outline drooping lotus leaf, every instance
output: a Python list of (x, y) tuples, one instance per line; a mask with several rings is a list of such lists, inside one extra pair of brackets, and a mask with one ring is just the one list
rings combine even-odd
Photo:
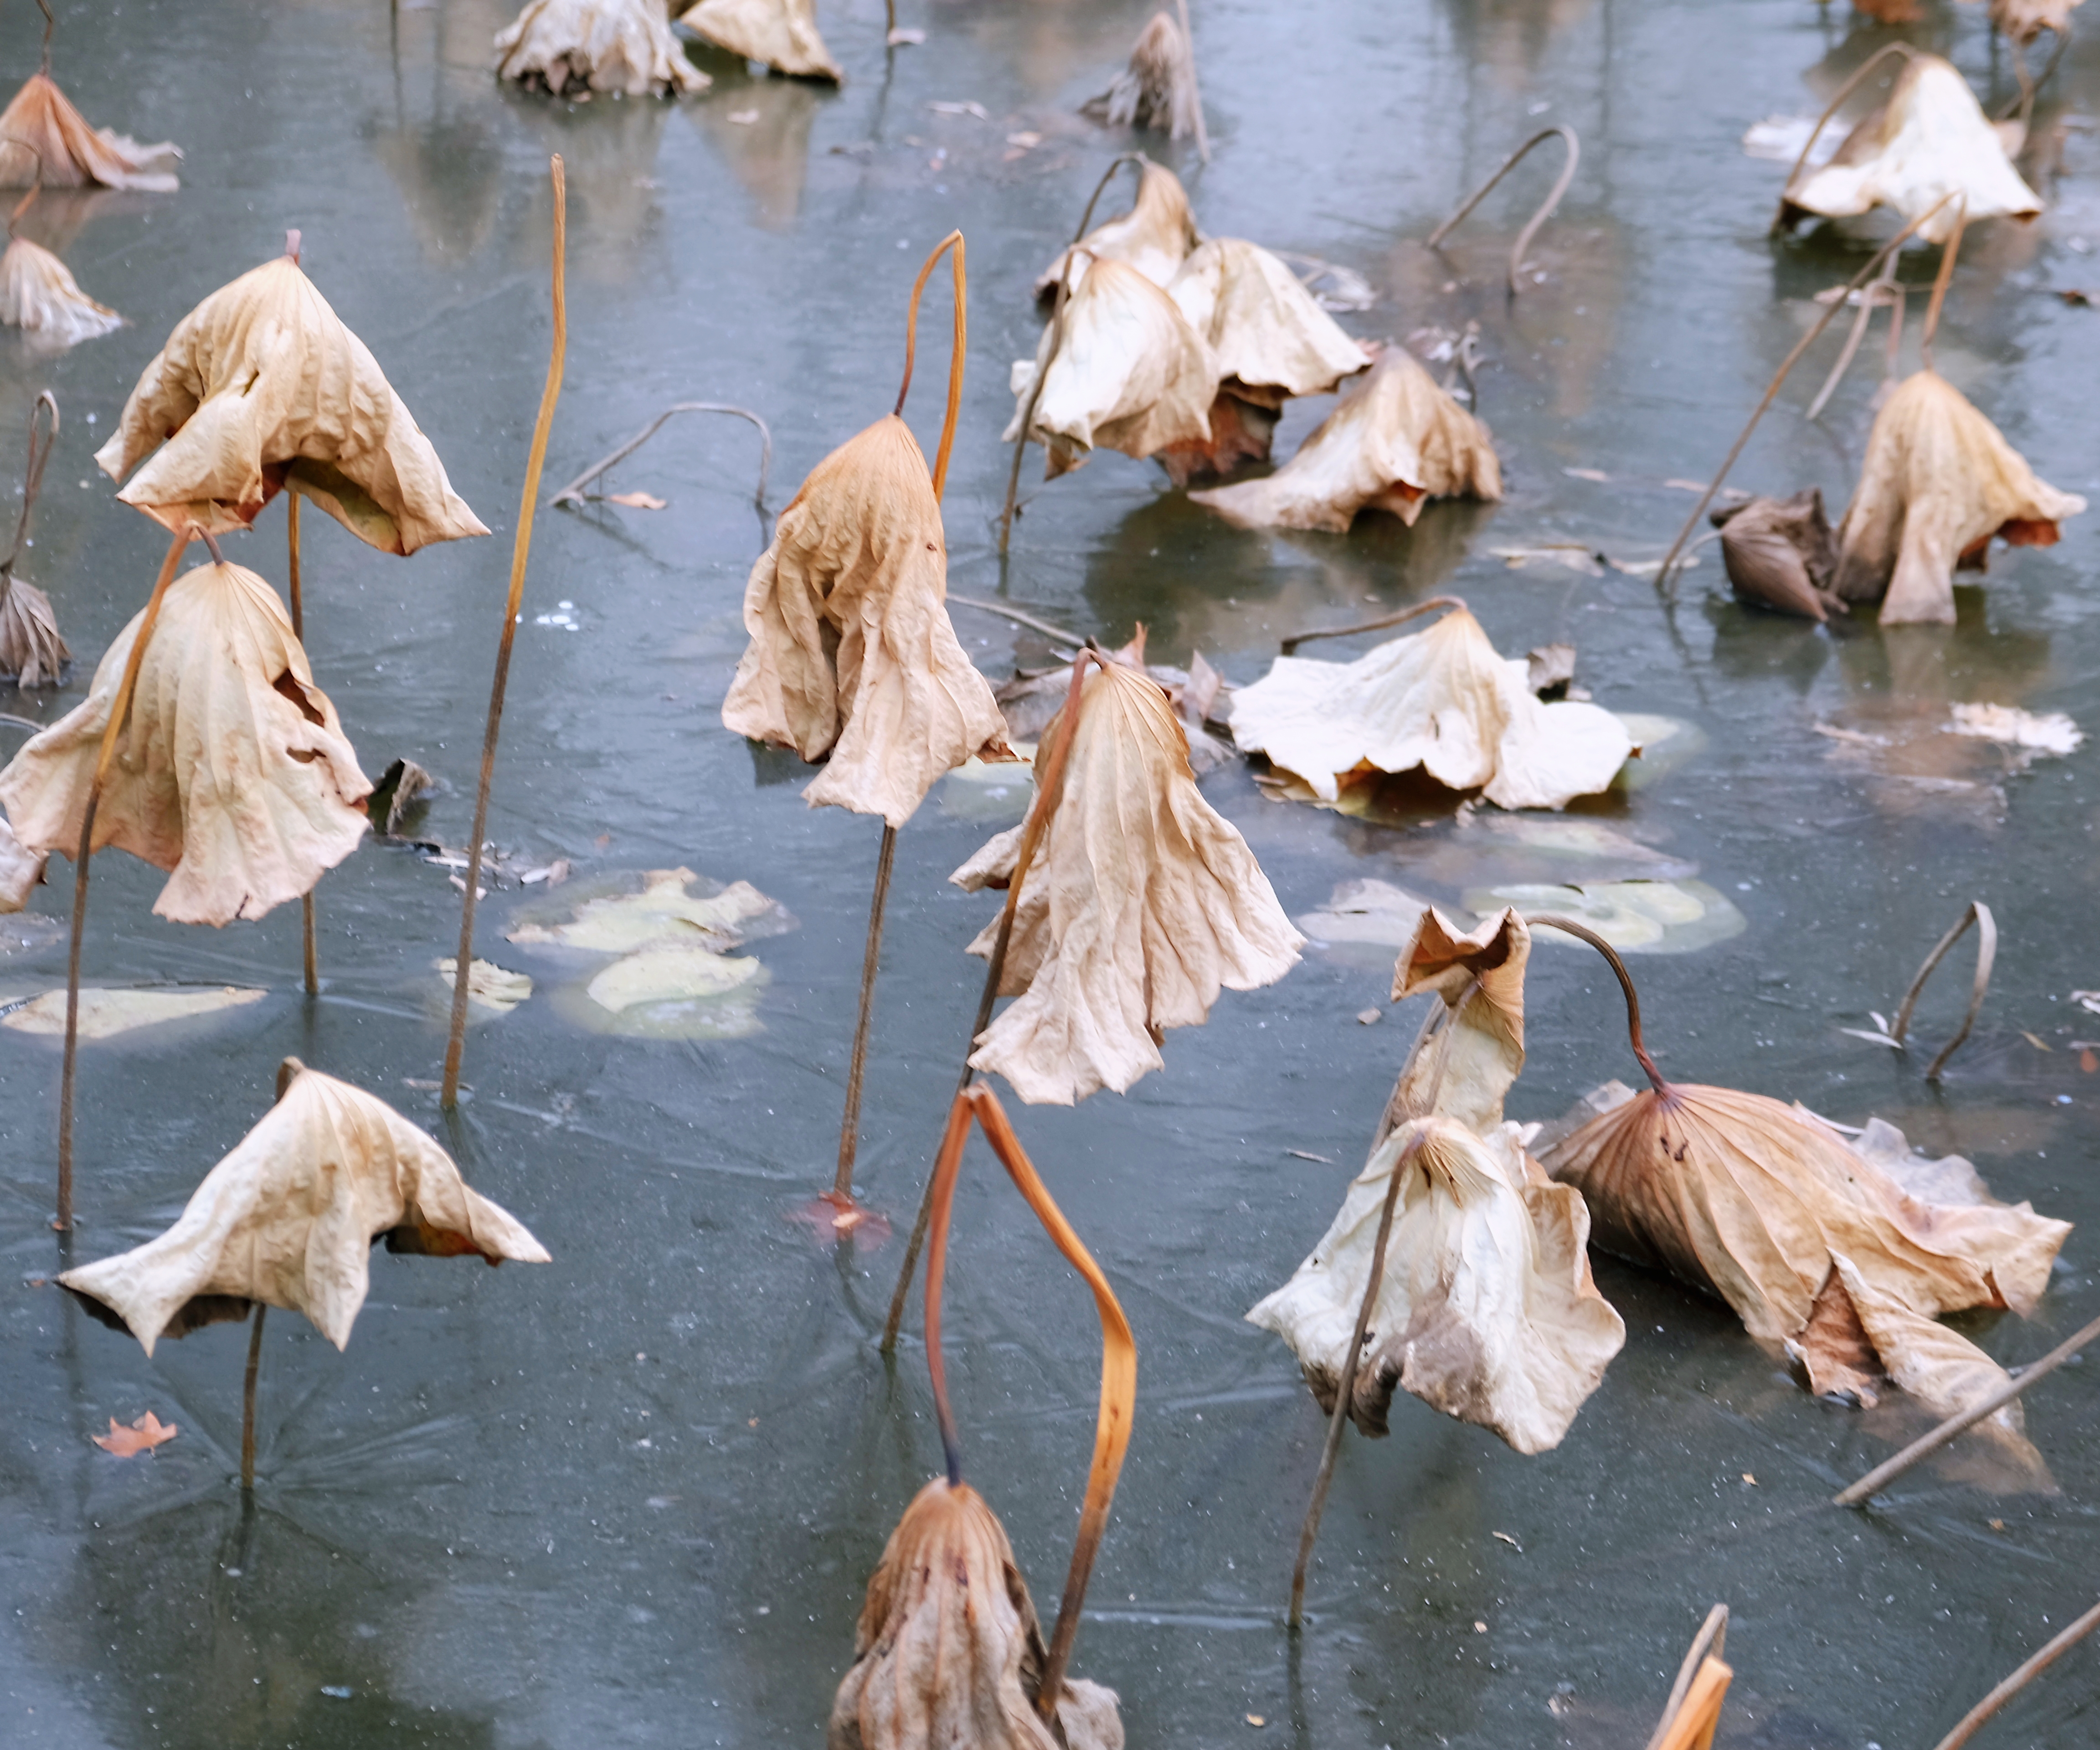
[(58, 686), (72, 652), (57, 628), (55, 612), (47, 594), (16, 576), (10, 576), (4, 583), (4, 594), (0, 594), (0, 677), (12, 678), (20, 688)]
[(1198, 134), (1200, 105), (1193, 49), (1171, 11), (1158, 11), (1138, 35), (1126, 68), (1116, 76), (1107, 91), (1083, 104), (1081, 113), (1114, 127), (1134, 127), (1165, 132), (1171, 140)]
[(1270, 252), (1242, 239), (1212, 239), (1199, 245), (1182, 263), (1167, 289), (1192, 326), (1211, 347), (1222, 378), (1230, 386), (1281, 397), (1332, 392), (1343, 378), (1369, 369), (1372, 359), (1318, 304), (1287, 266)]
[(817, 27), (814, 0), (704, 0), (679, 16), (679, 24), (722, 49), (764, 64), (782, 74), (842, 82), (844, 75), (823, 42)]
[(60, 349), (111, 332), (124, 325), (124, 318), (83, 293), (70, 272), (55, 254), (24, 238), (13, 237), (0, 256), (0, 324), (22, 329), (42, 345)]
[(1200, 239), (1185, 191), (1171, 170), (1147, 159), (1141, 163), (1139, 192), (1130, 212), (1103, 223), (1065, 250), (1039, 276), (1035, 288), (1039, 299), (1053, 293), (1060, 274), (1067, 274), (1075, 290), (1095, 263), (1108, 261), (1123, 262), (1161, 289), (1169, 285)]
[(108, 128), (93, 129), (48, 74), (41, 71), (28, 79), (0, 115), (0, 186), (66, 188), (95, 185), (152, 192), (173, 192), (179, 184), (172, 170), (158, 167), (182, 157), (170, 143), (143, 145)]
[(1837, 544), (1825, 513), (1820, 489), (1811, 487), (1784, 500), (1763, 496), (1713, 512), (1712, 519), (1719, 528), (1724, 568), (1736, 597), (1758, 606), (1825, 623), (1831, 613), (1849, 611), (1833, 589), (1838, 557)]
[(543, 86), (556, 96), (578, 91), (620, 94), (629, 97), (677, 94), (704, 89), (712, 82), (687, 60), (669, 27), (661, 0), (528, 0), (514, 20), (494, 38), (498, 77)]

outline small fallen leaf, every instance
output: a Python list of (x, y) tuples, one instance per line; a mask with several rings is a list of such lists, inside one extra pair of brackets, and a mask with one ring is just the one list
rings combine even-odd
[[(456, 874), (448, 877), (449, 883), (463, 894), (466, 889), (466, 884), (462, 877)], [(488, 888), (477, 886), (475, 896), (478, 901), (487, 897)]]
[(518, 877), (522, 885), (529, 886), (545, 882), (550, 886), (558, 886), (567, 879), (571, 872), (571, 864), (567, 859), (559, 859), (550, 864), (524, 872)]
[(1331, 1166), (1336, 1164), (1331, 1158), (1320, 1155), (1293, 1148), (1284, 1151), (1287, 1156)]
[[(607, 495), (606, 502), (631, 508), (651, 510), (660, 510), (667, 507), (667, 501), (643, 491), (637, 491)], [(754, 111), (745, 114), (731, 115), (730, 121), (756, 121), (757, 113)]]
[(1382, 1011), (1375, 1008), (1367, 1008), (1357, 1013), (1356, 1019), (1361, 1024), (1368, 1025), (1375, 1024), (1382, 1019)]
[(939, 114), (971, 117), (982, 122), (990, 122), (989, 114), (982, 104), (973, 100), (959, 101), (932, 100), (926, 106), (929, 111)]
[(1986, 703), (1957, 703), (1951, 707), (1950, 732), (2058, 756), (2068, 755), (2082, 745), (2085, 736), (2071, 718), (2062, 713), (2032, 714), (2018, 708)]
[(926, 40), (927, 33), (923, 29), (903, 27), (898, 27), (889, 31), (885, 38), (886, 46), (921, 46)]
[[(478, 958), (471, 962), (468, 988), (470, 1003), (499, 1015), (508, 1014), (531, 997), (534, 983), (528, 975), (510, 971)], [(447, 957), (435, 963), (448, 990), (456, 988), (457, 957)]]
[(1488, 1625), (1485, 1621), (1476, 1620), (1472, 1627), (1476, 1633), (1484, 1633), (1487, 1632)]
[(151, 1451), (177, 1436), (179, 1425), (161, 1423), (150, 1410), (126, 1429), (114, 1417), (110, 1418), (108, 1434), (91, 1436), (94, 1443), (121, 1459)]
[(759, 118), (759, 112), (756, 108), (728, 112), (726, 116), (726, 120), (732, 124), (741, 126), (749, 126), (756, 123)]
[(1758, 1486), (1757, 1480), (1753, 1474), (1749, 1472), (1741, 1473), (1741, 1479), (1744, 1483), (1749, 1486)]
[(1600, 484), (1608, 484), (1612, 477), (1603, 471), (1578, 467), (1564, 467), (1563, 472), (1566, 476)]
[(2050, 1052), (2053, 1049), (2035, 1033), (2023, 1029), (2020, 1030), (2021, 1036), (2036, 1049), (2045, 1052)]
[(1267, 1722), (1265, 1717), (1249, 1712), (1245, 1717), (1246, 1722), (1249, 1726), (1259, 1729), (1265, 1726)]
[(2087, 990), (2074, 990), (2070, 994), (2071, 1000), (2090, 1012), (2100, 1014), (2100, 991)]
[(404, 757), (395, 759), (385, 771), (365, 803), (375, 833), (387, 838), (399, 837), (404, 822), (417, 805), (435, 790), (435, 780), (417, 763)]
[(1026, 152), (1040, 144), (1043, 136), (1039, 133), (1032, 131), (1022, 131), (1006, 135), (1006, 144)]
[(1504, 1542), (1521, 1553), (1521, 1546), (1518, 1540), (1510, 1534), (1498, 1531), (1490, 1533), (1493, 1538)]
[(2093, 1073), (2100, 1069), (2100, 1058), (2091, 1047), (2081, 1047), (2079, 1061), (2081, 1071), (2085, 1073)]
[(2005, 1528), (2005, 1522), (2001, 1518), (1992, 1518), (1987, 1522), (1991, 1529), (2002, 1531)]

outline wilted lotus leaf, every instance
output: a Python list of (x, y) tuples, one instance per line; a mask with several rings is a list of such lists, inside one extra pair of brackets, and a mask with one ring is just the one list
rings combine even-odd
[(1834, 588), (1849, 601), (1882, 600), (1881, 623), (1955, 622), (1952, 576), (1957, 568), (1984, 569), (1990, 541), (1998, 537), (2017, 546), (2054, 545), (2060, 520), (2085, 510), (2084, 497), (2058, 491), (2037, 478), (2021, 456), (1959, 391), (1931, 370), (1921, 370), (1905, 380), (1876, 416), (1857, 488), (1838, 531), (1840, 554)]
[(1713, 512), (1712, 520), (1720, 529), (1724, 568), (1737, 598), (1757, 606), (1825, 622), (1832, 612), (1849, 612), (1832, 589), (1838, 552), (1818, 488), (1807, 488), (1786, 499), (1761, 497)]
[(827, 1737), (830, 1750), (1122, 1750), (1124, 1738), (1114, 1693), (1091, 1682), (1068, 1679), (1060, 1686), (1057, 1730), (1036, 1710), (1048, 1651), (1030, 1597), (1002, 1525), (973, 1488), (938, 1477), (921, 1489), (891, 1535), (870, 1585), (855, 1633), (855, 1660), (837, 1690)]
[(1808, 216), (1853, 217), (1886, 204), (1907, 222), (1920, 219), (1943, 201), (1946, 202), (1915, 233), (1926, 243), (1943, 244), (1960, 223), (2002, 214), (2029, 219), (2041, 210), (2041, 201), (2014, 170), (2001, 135), (1992, 126), (1959, 71), (1939, 56), (1920, 53), (1910, 55), (1883, 103), (1854, 127), (1829, 163), (1798, 171), (1782, 196), (1781, 223), (1791, 225)]
[(0, 586), (6, 592), (0, 595), (0, 677), (11, 678), (23, 688), (58, 685), (72, 653), (57, 629), (55, 612), (46, 592), (11, 575)]
[(0, 913), (19, 913), (26, 904), (29, 895), (42, 877), (45, 858), (30, 851), (20, 842), (10, 823), (0, 816)]
[(1388, 1128), (1407, 1117), (1449, 1117), (1483, 1137), (1502, 1122), (1502, 1103), (1524, 1061), (1524, 983), (1530, 944), (1529, 927), (1515, 910), (1507, 908), (1469, 932), (1461, 932), (1439, 909), (1427, 908), (1395, 966), (1391, 997), (1396, 1001), (1431, 992), (1439, 997), (1445, 1009), (1405, 1062), (1395, 1088)]
[[(469, 975), (470, 1005), (492, 1015), (506, 1014), (531, 997), (534, 983), (527, 974), (514, 973), (478, 958), (471, 961)], [(456, 957), (445, 957), (436, 962), (436, 969), (448, 992), (455, 988), (457, 961)]]
[(1988, 18), (1992, 28), (2018, 45), (2031, 43), (2045, 30), (2054, 32), (2060, 40), (2067, 37), (2071, 28), (2070, 14), (2084, 0), (1991, 0)]
[(703, 946), (723, 950), (755, 936), (773, 935), (794, 927), (794, 919), (782, 908), (747, 882), (739, 881), (711, 895), (693, 895), (686, 890), (699, 878), (690, 868), (646, 871), (640, 892), (598, 895), (584, 899), (565, 922), (523, 922), (507, 933), (507, 940), (521, 944), (564, 946), (597, 952), (624, 954), (647, 947)]
[(362, 342), (346, 327), (289, 255), (253, 269), (212, 294), (180, 321), (131, 391), (116, 432), (95, 457), (112, 480), (139, 469), (118, 496), (176, 531), (193, 521), (214, 534), (249, 526), (269, 499), (289, 485), (381, 551), (406, 555), (432, 542), (488, 533), (452, 490), (439, 457)]
[(170, 143), (145, 145), (107, 129), (93, 129), (46, 73), (39, 72), (27, 81), (0, 116), (0, 187), (27, 187), (39, 183), (53, 188), (95, 185), (152, 192), (174, 192), (179, 185), (173, 171), (151, 167), (179, 159), (181, 153)]
[[(261, 577), (238, 566), (211, 563), (179, 577), (168, 589), (95, 818), (94, 847), (113, 845), (172, 873), (153, 909), (174, 921), (218, 925), (262, 916), (276, 905), (303, 894), (354, 849), (369, 826), (360, 802), (370, 789), (330, 700), (319, 690), (279, 597)], [(24, 845), (74, 855), (102, 738), (143, 612), (121, 632), (99, 665), (86, 700), (29, 740), (0, 776), (0, 794)]]
[(1176, 139), (1198, 133), (1200, 106), (1192, 47), (1171, 11), (1157, 12), (1136, 39), (1127, 68), (1117, 75), (1106, 92), (1082, 105), (1082, 113), (1110, 126), (1159, 130)]
[(59, 1280), (90, 1306), (109, 1309), (152, 1354), (157, 1341), (218, 1318), (242, 1316), (254, 1301), (302, 1313), (341, 1350), (367, 1294), (369, 1247), (384, 1234), (390, 1249), (438, 1256), (479, 1255), (488, 1261), (549, 1262), (549, 1254), (518, 1221), (465, 1184), (450, 1156), (428, 1136), (370, 1094), (286, 1059), (289, 1081), (268, 1114), (205, 1176), (174, 1227), (134, 1250), (64, 1273)]
[(1608, 711), (1582, 701), (1542, 702), (1529, 690), (1526, 661), (1498, 656), (1475, 618), (1460, 605), (1425, 631), (1393, 639), (1348, 665), (1292, 656), (1278, 657), (1267, 676), (1233, 696), (1232, 727), (1238, 745), (1302, 778), (1322, 799), (1334, 800), (1345, 776), (1359, 771), (1402, 772), (1420, 766), (1435, 780), (1454, 789), (1483, 789), (1487, 799), (1505, 808), (1562, 808), (1573, 797), (1604, 791), (1634, 748), (1621, 723)]
[[(179, 988), (83, 988), (78, 992), (77, 1036), (83, 1042), (105, 1040), (145, 1027), (248, 1006), (265, 998), (267, 991), (231, 987)], [(0, 1025), (32, 1036), (62, 1037), (65, 1032), (68, 992), (60, 988), (0, 1015)]]
[(558, 97), (571, 90), (609, 92), (635, 96), (672, 94), (704, 89), (712, 82), (689, 62), (669, 28), (661, 0), (529, 0), (515, 20), (494, 38), (498, 77), (543, 86)]
[(818, 463), (779, 519), (774, 541), (752, 569), (743, 614), (750, 640), (722, 705), (723, 724), (733, 731), (829, 763), (804, 793), (810, 806), (839, 806), (902, 825), (938, 777), (974, 754), (1000, 753), (1006, 730), (989, 684), (960, 648), (945, 605), (946, 555), (943, 525), (924, 456), (905, 422), (893, 413), (858, 435)]
[(124, 326), (123, 317), (83, 294), (69, 270), (55, 254), (26, 239), (16, 236), (0, 254), (0, 323), (24, 329), (48, 347), (66, 347)]
[[(1104, 1086), (1120, 1093), (1162, 1063), (1158, 1046), (1165, 1029), (1202, 1023), (1222, 988), (1251, 989), (1277, 981), (1297, 961), (1301, 943), (1241, 834), (1205, 802), (1188, 767), (1185, 735), (1160, 687), (1135, 670), (1113, 662), (1088, 675), (1056, 808), (1021, 888), (999, 994), (1020, 997), (980, 1034), (971, 1064), (1005, 1076), (1026, 1102), (1072, 1104)], [(1010, 881), (1022, 828), (995, 837), (950, 879), (971, 890)], [(970, 946), (970, 952), (989, 958), (999, 930), (995, 920)]]
[(1462, 495), (1493, 502), (1502, 496), (1498, 463), (1487, 427), (1438, 386), (1403, 347), (1388, 347), (1367, 376), (1360, 380), (1285, 466), (1264, 479), (1189, 494), (1191, 502), (1203, 504), (1242, 528), (1277, 527), (1345, 532), (1361, 510), (1387, 510), (1412, 526), (1427, 499)]
[(824, 44), (817, 28), (813, 0), (701, 0), (701, 3), (681, 15), (678, 22), (706, 40), (735, 54), (763, 63), (781, 74), (842, 82), (843, 74)]
[(1075, 290), (1093, 265), (1110, 260), (1125, 263), (1161, 289), (1169, 285), (1198, 241), (1198, 232), (1185, 189), (1171, 171), (1147, 159), (1141, 161), (1139, 191), (1132, 211), (1102, 223), (1058, 256), (1039, 277), (1035, 288), (1039, 299), (1054, 292), (1060, 273), (1068, 273)]
[(1083, 465), (1092, 449), (1105, 447), (1140, 459), (1179, 444), (1211, 440), (1210, 411), (1220, 376), (1214, 355), (1171, 297), (1135, 267), (1103, 259), (1070, 293), (1061, 320), (1046, 328), (1035, 361), (1016, 361), (1009, 382), (1018, 404), (1002, 441), (1017, 441), (1038, 372), (1048, 369), (1026, 436), (1048, 449), (1046, 477), (1052, 478)]

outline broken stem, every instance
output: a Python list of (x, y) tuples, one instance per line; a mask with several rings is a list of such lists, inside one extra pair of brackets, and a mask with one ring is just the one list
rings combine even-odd
[(1657, 1094), (1668, 1096), (1672, 1091), (1644, 1046), (1637, 992), (1622, 959), (1610, 943), (1588, 926), (1570, 918), (1554, 914), (1536, 914), (1525, 918), (1527, 927), (1534, 930), (1546, 926), (1559, 930), (1590, 944), (1607, 961), (1621, 987), (1627, 1009), (1630, 1046)]
[(1077, 648), (1087, 645), (1088, 639), (1010, 607), (979, 599), (949, 593), (946, 597), (947, 603), (1002, 617)]
[(1848, 1506), (1861, 1505), (1916, 1465), (1947, 1445), (1967, 1430), (2020, 1396), (2032, 1384), (2057, 1369), (2087, 1345), (2100, 1338), (2100, 1319), (2095, 1319), (2049, 1353), (1864, 1476), (1860, 1480), (1833, 1497), (1833, 1505)]
[(1396, 625), (1440, 608), (1452, 608), (1462, 612), (1468, 611), (1463, 599), (1450, 595), (1439, 595), (1388, 615), (1343, 627), (1312, 630), (1293, 634), (1281, 640), (1281, 652), (1289, 656), (1304, 642), (1321, 639), (1348, 636)]
[(1989, 1718), (2071, 1647), (2100, 1625), (2100, 1603), (2072, 1623), (1989, 1692), (1936, 1747), (1935, 1750), (1961, 1750)]
[(1944, 1065), (1968, 1036), (1985, 998), (1994, 963), (1996, 938), (1995, 921), (1990, 909), (1980, 901), (1972, 901), (1956, 925), (1948, 931), (1926, 957), (1899, 1005), (1888, 1036), (1900, 1047), (1904, 1045), (1915, 1005), (1931, 973), (1973, 923), (1977, 928), (1979, 939), (1970, 1000), (1960, 1028), (1935, 1058), (1926, 1072), (1926, 1080), (1936, 1082)]
[[(293, 635), (303, 648), (304, 639), (301, 567), (300, 495), (295, 488), (287, 490), (288, 563), (289, 608)], [(304, 988), (309, 997), (319, 993), (315, 903), (311, 889), (302, 895), (302, 916)]]
[(243, 1395), (243, 1425), (241, 1442), (241, 1487), (245, 1491), (253, 1490), (255, 1459), (255, 1410), (262, 1330), (267, 1305), (259, 1300), (255, 1303), (245, 1368)]
[(832, 1197), (835, 1201), (851, 1202), (853, 1174), (857, 1151), (866, 1056), (871, 1025), (872, 998), (879, 965), (886, 900), (892, 876), (898, 829), (885, 820), (867, 934), (856, 1030), (851, 1054)]
[(925, 1306), (925, 1337), (929, 1368), (950, 1487), (960, 1487), (963, 1480), (959, 1437), (947, 1394), (941, 1336), (941, 1317), (947, 1241), (955, 1186), (973, 1113), (964, 1094), (960, 1090), (951, 1105), (948, 1122), (928, 1188), (928, 1209), (931, 1214)]
[(1924, 323), (1921, 342), (1921, 361), (1924, 370), (1934, 370), (1932, 345), (1953, 268), (1960, 250), (1966, 221), (1966, 196), (1957, 192), (1961, 204), (1953, 231), (1943, 246)]
[(1187, 0), (1176, 0), (1180, 24), (1186, 55), (1195, 130), (1200, 160), (1206, 166), (1211, 161), (1211, 152), (1204, 115)]
[(95, 821), (101, 792), (134, 696), (140, 667), (165, 595), (191, 538), (201, 531), (188, 523), (173, 537), (135, 638), (114, 697), (89, 786), (76, 853), (76, 877), (68, 960), (66, 1019), (61, 1081), (58, 1148), (57, 1209), (52, 1226), (60, 1233), (73, 1227), (73, 1111), (77, 1052), (80, 972)]
[(473, 929), (490, 792), (514, 636), (520, 611), (534, 513), (552, 418), (562, 386), (566, 346), (565, 271), (566, 199), (563, 160), (558, 153), (549, 159), (553, 196), (551, 294), (553, 334), (548, 369), (528, 455), (505, 613), (492, 688), (465, 883), (460, 943), (455, 965), (454, 988), (440, 1102), (448, 1109), (457, 1104), (473, 962)]
[(1846, 373), (1859, 349), (1870, 322), (1873, 310), (1886, 298), (1893, 307), (1897, 303), (1898, 294), (1892, 289), (1896, 262), (1892, 257), (1885, 265), (1882, 275), (1856, 294), (1860, 298), (1858, 314), (1835, 365), (1807, 410), (1804, 418), (1811, 422), (1817, 418)]
[(40, 73), (46, 78), (50, 76), (52, 37), (55, 27), (55, 18), (49, 0), (38, 0), (38, 3), (43, 14), (45, 21), (41, 47)]
[(549, 508), (588, 502), (601, 495), (587, 494), (584, 489), (645, 444), (674, 415), (683, 413), (713, 413), (741, 418), (756, 426), (761, 438), (761, 454), (754, 503), (762, 514), (773, 449), (770, 427), (758, 413), (738, 405), (702, 401), (686, 401), (670, 404), (640, 432), (581, 473), (549, 499)]
[(1850, 294), (1862, 288), (1876, 272), (1914, 234), (1955, 197), (1949, 192), (1908, 224), (1875, 254), (1787, 356), (1710, 483), (1704, 490), (1657, 570), (1655, 587), (1665, 601), (1674, 601), (1674, 566), (1697, 524), (1765, 413), (1768, 410), (1793, 366), (1842, 311)]
[(953, 247), (952, 267), (955, 296), (953, 338), (946, 408), (942, 434), (932, 471), (933, 488), (937, 502), (942, 497), (959, 414), (967, 347), (967, 278), (964, 241), (961, 231), (955, 230), (940, 241), (922, 266), (911, 293), (908, 309), (905, 368), (894, 413), (901, 418), (911, 382), (915, 348), (915, 323), (920, 298), (930, 274), (942, 254)]
[(1571, 183), (1579, 163), (1580, 142), (1573, 128), (1559, 124), (1538, 132), (1513, 152), (1497, 170), (1430, 235), (1424, 246), (1433, 250), (1533, 148), (1556, 135), (1567, 144), (1567, 157), (1562, 170), (1547, 197), (1521, 230), (1511, 252), (1507, 269), (1507, 288), (1513, 297), (1520, 291), (1519, 275), (1525, 251), (1536, 232), (1552, 214)]
[(1730, 1611), (1725, 1603), (1713, 1606), (1684, 1658), (1659, 1722), (1647, 1746), (1647, 1750), (1660, 1750), (1686, 1700), (1695, 1679), (1709, 1656), (1718, 1659), (1723, 1654)]
[(1916, 52), (1908, 43), (1895, 42), (1886, 45), (1867, 60), (1841, 86), (1814, 126), (1783, 184), (1780, 205), (1768, 235), (1777, 235), (1786, 228), (1788, 223), (1788, 192), (1793, 188), (1818, 138), (1842, 104), (1874, 69), (1893, 55), (1908, 60)]

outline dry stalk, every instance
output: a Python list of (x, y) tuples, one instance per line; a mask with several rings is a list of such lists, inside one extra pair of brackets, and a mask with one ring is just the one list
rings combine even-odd
[(1560, 124), (1539, 131), (1522, 144), (1505, 160), (1502, 166), (1430, 235), (1424, 245), (1432, 250), (1529, 152), (1546, 139), (1558, 135), (1568, 148), (1564, 165), (1550, 193), (1521, 230), (1511, 252), (1507, 272), (1508, 290), (1513, 298), (1520, 289), (1519, 276), (1524, 253), (1536, 232), (1553, 213), (1571, 183), (1580, 161), (1579, 139), (1572, 128)]

